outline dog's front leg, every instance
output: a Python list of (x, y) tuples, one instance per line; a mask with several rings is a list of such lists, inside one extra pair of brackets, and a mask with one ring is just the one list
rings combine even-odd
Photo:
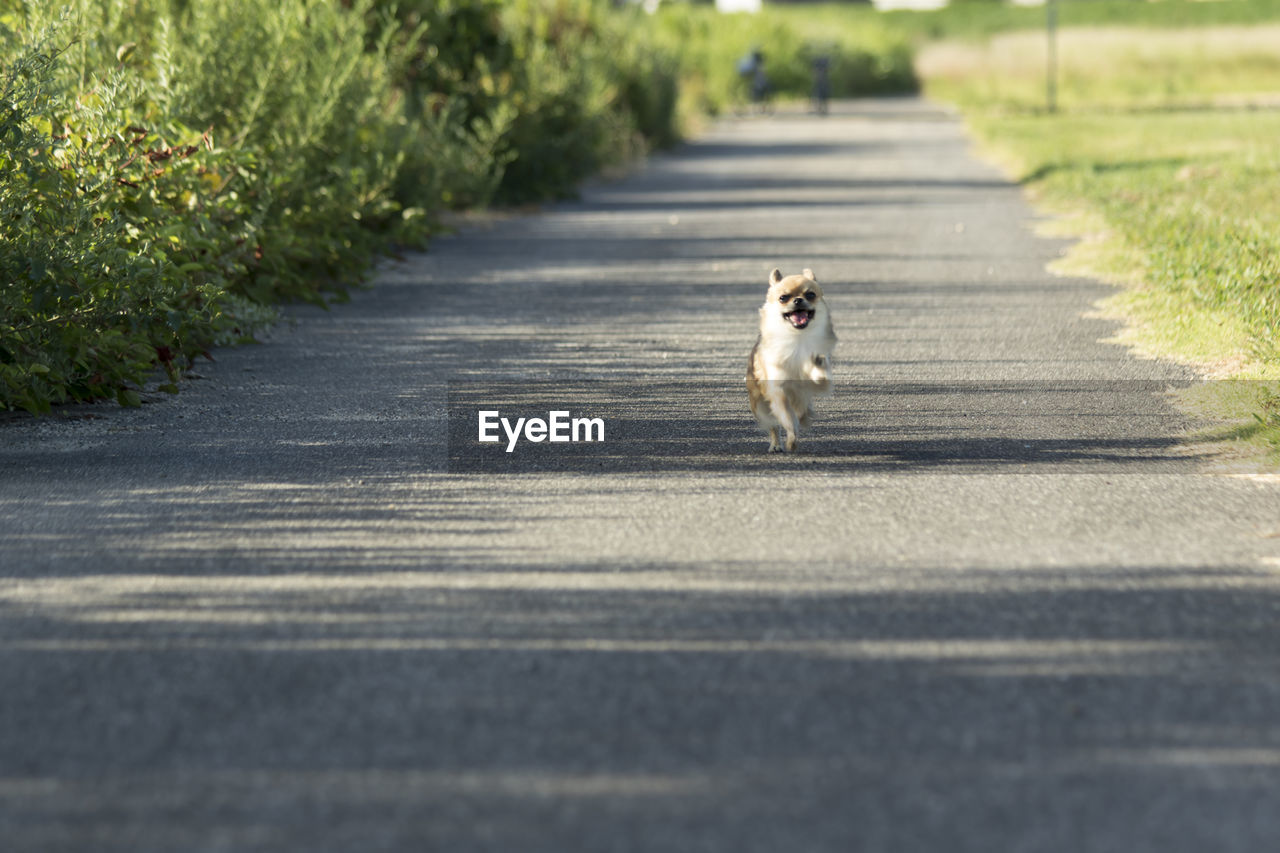
[[(775, 419), (785, 432), (785, 446), (787, 451), (794, 451), (797, 443), (797, 436), (799, 427), (797, 414), (789, 403), (785, 389), (781, 381), (771, 381), (767, 384), (766, 395), (770, 409)], [(776, 429), (770, 429), (771, 442), (770, 451), (778, 450)]]
[(809, 380), (815, 387), (817, 393), (824, 394), (830, 390), (830, 378), (828, 370), (830, 362), (829, 358), (817, 354), (810, 362), (808, 373)]

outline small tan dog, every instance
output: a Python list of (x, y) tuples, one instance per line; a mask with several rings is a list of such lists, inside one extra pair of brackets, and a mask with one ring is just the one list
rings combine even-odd
[(784, 276), (775, 268), (770, 275), (766, 300), (760, 310), (760, 334), (749, 358), (746, 381), (751, 412), (770, 437), (769, 452), (779, 451), (779, 428), (785, 432), (786, 451), (795, 451), (800, 426), (808, 426), (814, 398), (828, 394), (831, 387), (829, 369), (836, 340), (829, 311), (813, 272), (806, 268), (801, 275)]

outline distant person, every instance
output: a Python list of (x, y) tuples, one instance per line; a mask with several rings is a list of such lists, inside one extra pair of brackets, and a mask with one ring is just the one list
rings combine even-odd
[(829, 56), (821, 55), (814, 59), (812, 64), (814, 81), (813, 90), (813, 110), (820, 115), (826, 115), (829, 109), (830, 87), (829, 73), (830, 61)]
[(737, 70), (748, 91), (750, 103), (765, 109), (768, 103), (769, 89), (769, 82), (765, 69), (763, 53), (759, 49), (755, 49), (738, 61)]
[(769, 81), (765, 69), (763, 52), (757, 50), (752, 53), (754, 70), (751, 87), (752, 101), (756, 104), (764, 104), (769, 96)]

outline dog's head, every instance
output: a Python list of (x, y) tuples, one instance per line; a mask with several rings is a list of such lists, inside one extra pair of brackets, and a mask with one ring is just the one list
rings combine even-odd
[(780, 270), (774, 269), (769, 276), (769, 287), (762, 313), (780, 318), (796, 330), (803, 330), (811, 326), (819, 311), (825, 310), (822, 291), (812, 270), (806, 268), (800, 275), (783, 276)]

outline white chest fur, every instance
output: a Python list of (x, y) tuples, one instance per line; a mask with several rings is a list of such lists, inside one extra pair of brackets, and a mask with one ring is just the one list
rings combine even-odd
[(829, 313), (824, 306), (820, 307), (814, 320), (810, 327), (803, 330), (793, 329), (789, 322), (775, 312), (763, 312), (759, 352), (765, 373), (764, 380), (774, 380), (806, 378), (817, 359), (829, 363), (836, 339), (832, 327)]

